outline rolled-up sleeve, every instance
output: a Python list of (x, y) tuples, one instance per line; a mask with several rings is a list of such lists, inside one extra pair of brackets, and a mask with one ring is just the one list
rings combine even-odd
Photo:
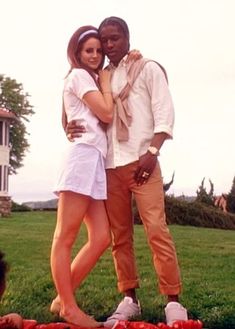
[(175, 115), (174, 112), (174, 107), (171, 94), (168, 85), (167, 81), (163, 72), (159, 65), (155, 62), (151, 61), (146, 64), (143, 71), (146, 80), (148, 91), (150, 95), (151, 99), (151, 104), (154, 121), (154, 133), (164, 132), (168, 134), (169, 138), (173, 138), (173, 131)]
[(86, 70), (82, 69), (73, 69), (73, 71), (72, 71), (67, 79), (67, 89), (68, 89), (75, 94), (78, 98), (82, 99), (85, 94), (90, 91), (97, 91), (98, 89), (97, 85), (95, 84), (94, 80)]

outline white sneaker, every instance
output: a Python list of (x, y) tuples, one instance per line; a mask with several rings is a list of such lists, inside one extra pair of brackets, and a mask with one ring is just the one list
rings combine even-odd
[(166, 305), (165, 309), (166, 321), (167, 325), (171, 326), (175, 321), (180, 320), (187, 321), (188, 319), (187, 311), (180, 303), (176, 302), (170, 302)]
[(125, 297), (120, 303), (114, 313), (109, 317), (107, 319), (103, 324), (105, 327), (113, 327), (118, 321), (123, 320), (128, 320), (141, 314), (141, 309), (139, 301), (138, 300), (138, 304), (134, 303), (132, 298), (130, 297)]

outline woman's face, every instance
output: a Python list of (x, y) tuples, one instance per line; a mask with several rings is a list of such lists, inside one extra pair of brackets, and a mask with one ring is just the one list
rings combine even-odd
[(103, 59), (103, 54), (100, 41), (97, 39), (93, 37), (90, 38), (84, 42), (80, 55), (80, 60), (81, 64), (93, 70), (96, 70), (100, 65)]

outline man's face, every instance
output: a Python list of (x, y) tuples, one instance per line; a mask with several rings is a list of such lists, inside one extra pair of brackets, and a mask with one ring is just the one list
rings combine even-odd
[(107, 55), (107, 56), (112, 63), (117, 66), (120, 61), (127, 53), (129, 49), (129, 41), (119, 26), (115, 25), (105, 25), (100, 31), (100, 37), (103, 50), (104, 54)]

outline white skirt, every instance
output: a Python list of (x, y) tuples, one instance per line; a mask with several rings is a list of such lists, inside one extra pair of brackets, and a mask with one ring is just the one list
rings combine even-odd
[(62, 163), (62, 167), (60, 171), (58, 181), (53, 192), (58, 196), (61, 191), (70, 191), (81, 194), (90, 196), (95, 199), (102, 200), (107, 198), (107, 189), (105, 167), (104, 162), (104, 158), (99, 150), (97, 150), (94, 146), (83, 144), (72, 144), (66, 152)]

